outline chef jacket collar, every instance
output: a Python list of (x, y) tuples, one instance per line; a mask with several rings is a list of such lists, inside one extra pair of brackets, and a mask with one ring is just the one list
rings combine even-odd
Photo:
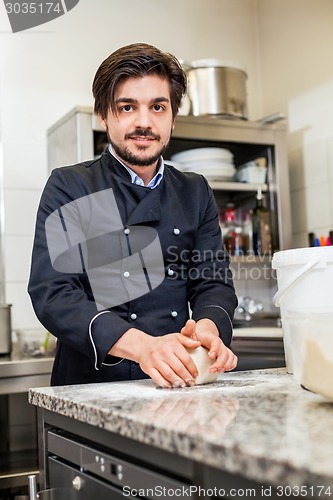
[[(131, 177), (131, 182), (137, 185), (144, 186), (144, 182), (141, 177), (137, 175), (134, 171), (127, 166), (116, 156), (114, 152), (111, 144), (109, 144), (108, 149), (112, 156), (127, 170)], [(146, 187), (152, 189), (156, 188), (163, 179), (164, 171), (164, 160), (162, 155), (159, 160), (159, 167), (157, 172), (151, 180)]]

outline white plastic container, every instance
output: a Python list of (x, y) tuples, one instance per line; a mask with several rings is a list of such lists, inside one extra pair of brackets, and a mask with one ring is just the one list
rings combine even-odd
[[(294, 367), (302, 341), (299, 330), (302, 326), (301, 321), (302, 314), (307, 315), (310, 309), (313, 314), (318, 313), (324, 308), (333, 310), (333, 246), (326, 247), (315, 247), (295, 249), (277, 252), (273, 255), (272, 266), (277, 272), (278, 291), (275, 295), (273, 300), (276, 306), (280, 307), (287, 371), (294, 374)], [(291, 313), (296, 311), (300, 315), (298, 322)], [(300, 374), (296, 366), (296, 378), (300, 379)]]
[(288, 351), (292, 354), (293, 370), (293, 375), (301, 385), (310, 390), (319, 394), (332, 401), (333, 399), (333, 307), (328, 309), (325, 308), (305, 311), (291, 311), (287, 317), (288, 327), (291, 333), (291, 349)]
[(30, 329), (28, 330), (16, 330), (18, 352), (20, 356), (29, 358), (34, 357), (39, 357), (52, 356), (55, 354), (56, 344), (56, 338), (45, 330), (41, 329)]
[(333, 402), (333, 308), (320, 314), (315, 314), (310, 317), (306, 324), (306, 333), (302, 351), (302, 366), (300, 376), (300, 383), (306, 388), (323, 396)]
[(240, 182), (247, 183), (264, 184), (266, 181), (267, 167), (261, 166), (256, 165), (255, 161), (252, 161), (239, 168), (236, 173), (236, 180)]

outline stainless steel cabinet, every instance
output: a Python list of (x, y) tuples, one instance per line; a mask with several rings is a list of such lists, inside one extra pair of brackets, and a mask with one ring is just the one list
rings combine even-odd
[[(248, 161), (260, 156), (266, 156), (268, 169), (266, 184), (260, 186), (266, 198), (266, 203), (272, 212), (272, 229), (274, 240), (274, 250), (290, 248), (291, 240), (290, 197), (285, 128), (281, 125), (274, 124), (270, 125), (240, 120), (229, 120), (207, 117), (178, 116), (176, 120), (176, 124), (172, 139), (166, 153), (168, 157), (177, 152), (187, 149), (202, 147), (223, 147), (232, 151), (236, 168)], [(250, 207), (254, 205), (256, 192), (258, 188), (258, 184), (249, 184), (237, 182), (210, 182), (219, 204), (222, 198), (226, 201), (233, 201), (237, 204), (245, 204)]]

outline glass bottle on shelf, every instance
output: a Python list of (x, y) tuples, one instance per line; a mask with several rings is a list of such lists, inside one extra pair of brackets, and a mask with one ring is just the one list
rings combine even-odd
[(248, 211), (245, 215), (243, 223), (243, 234), (244, 246), (245, 254), (248, 255), (254, 255), (253, 236), (252, 214), (252, 211)]
[(261, 188), (258, 188), (256, 199), (256, 206), (252, 212), (252, 220), (253, 242), (253, 249), (255, 254), (262, 256), (271, 254), (271, 229), (270, 212), (263, 204), (263, 200)]
[(243, 230), (241, 226), (237, 226), (235, 227), (234, 246), (234, 250), (233, 254), (236, 256), (243, 256), (245, 253), (245, 247), (244, 243)]
[(227, 203), (225, 210), (222, 211), (220, 217), (220, 225), (222, 233), (222, 237), (227, 250), (230, 255), (234, 255), (235, 244), (235, 240), (236, 232), (235, 234), (236, 220), (236, 214), (235, 205), (232, 203)]

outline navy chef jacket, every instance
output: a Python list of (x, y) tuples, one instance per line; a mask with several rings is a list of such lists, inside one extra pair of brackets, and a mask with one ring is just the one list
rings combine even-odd
[[(132, 184), (129, 173), (106, 149), (100, 158), (74, 165), (55, 169), (48, 180), (43, 192), (38, 210), (30, 276), (28, 289), (36, 315), (47, 330), (57, 337), (57, 346), (51, 380), (51, 385), (63, 385), (148, 378), (137, 363), (107, 355), (109, 350), (129, 328), (134, 327), (154, 336), (158, 336), (180, 331), (189, 317), (190, 310), (194, 320), (208, 318), (215, 322), (225, 345), (229, 346), (232, 338), (232, 319), (237, 302), (227, 255), (223, 248), (217, 208), (212, 190), (203, 176), (193, 173), (183, 173), (166, 163), (163, 180), (154, 190)], [(139, 226), (151, 227), (157, 232), (163, 255), (163, 279), (159, 285), (142, 296), (103, 310), (97, 307), (87, 272), (83, 267), (81, 272), (60, 269), (51, 261), (45, 227), (45, 223), (49, 216), (71, 202), (107, 189), (112, 189), (124, 228)], [(85, 222), (77, 220), (78, 225)]]

